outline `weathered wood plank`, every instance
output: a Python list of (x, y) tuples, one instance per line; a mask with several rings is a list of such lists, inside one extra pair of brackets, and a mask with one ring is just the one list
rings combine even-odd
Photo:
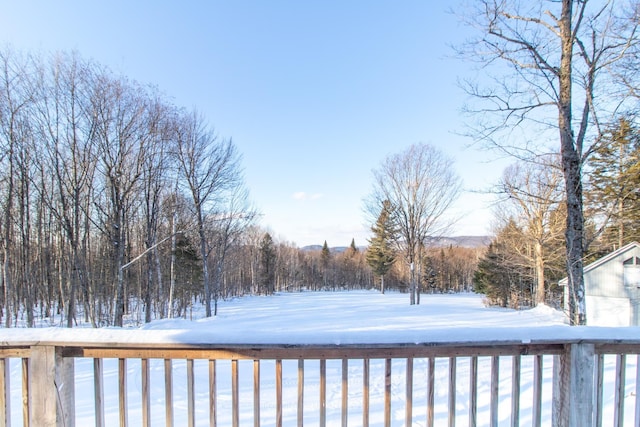
[(103, 359), (97, 358), (93, 360), (94, 382), (94, 397), (95, 417), (96, 427), (106, 427), (104, 413), (104, 390), (103, 367)]
[(303, 427), (304, 411), (304, 367), (305, 363), (304, 359), (298, 359), (298, 372), (297, 395), (297, 427)]
[(150, 395), (151, 390), (150, 381), (150, 368), (148, 359), (141, 359), (141, 381), (142, 417), (142, 423), (143, 427), (149, 427), (150, 425), (151, 414)]
[(55, 385), (57, 393), (57, 404), (58, 408), (57, 421), (57, 426), (71, 427), (75, 427), (75, 363), (73, 358), (62, 358), (60, 351), (55, 351)]
[(29, 358), (31, 353), (30, 347), (0, 347), (0, 358)]
[(596, 387), (596, 397), (594, 417), (595, 417), (595, 425), (598, 427), (603, 427), (603, 396), (604, 374), (604, 354), (599, 354), (596, 359)]
[(477, 423), (477, 410), (478, 368), (478, 360), (477, 356), (472, 356), (469, 361), (470, 365), (469, 403), (469, 427), (476, 427)]
[(319, 401), (320, 409), (320, 421), (319, 423), (320, 427), (326, 427), (326, 360), (321, 358), (320, 363), (320, 378), (319, 395), (320, 403)]
[(512, 376), (511, 405), (511, 427), (520, 427), (520, 391), (521, 369), (521, 356), (517, 355), (512, 357)]
[(174, 418), (173, 413), (173, 378), (172, 359), (165, 359), (164, 362), (165, 395), (165, 426), (173, 426), (173, 422)]
[(341, 396), (342, 400), (341, 409), (341, 423), (342, 427), (347, 427), (348, 413), (348, 359), (344, 358), (342, 361), (342, 368), (341, 375), (342, 373), (341, 384)]
[(30, 352), (30, 358), (22, 358), (22, 368), (21, 372), (22, 378), (22, 405), (23, 409), (22, 413), (23, 417), (23, 425), (30, 425), (30, 411), (31, 413), (30, 404), (31, 406), (30, 392), (29, 391), (31, 386), (30, 381), (30, 360), (34, 360), (35, 356)]
[(564, 354), (554, 357), (554, 387), (552, 411), (552, 422), (555, 427), (580, 427), (594, 425), (593, 414), (594, 407), (593, 403), (594, 371), (594, 344), (580, 343), (578, 344), (566, 344)]
[(636, 380), (635, 391), (635, 406), (634, 421), (634, 425), (640, 425), (640, 355), (636, 355), (636, 375), (635, 382)]
[(254, 427), (260, 427), (260, 388), (260, 360), (254, 360), (253, 365), (253, 388), (254, 392), (253, 405), (253, 409)]
[(384, 427), (390, 427), (391, 423), (391, 386), (392, 364), (392, 359), (385, 359), (384, 387)]
[(55, 362), (55, 348), (48, 346), (33, 346), (31, 349), (31, 355), (30, 359), (23, 359), (23, 373), (26, 369), (26, 382), (28, 409), (26, 423), (23, 425), (31, 425), (41, 427), (55, 427), (57, 424), (57, 391), (55, 385), (55, 373), (56, 369)]
[(616, 357), (615, 384), (614, 411), (614, 426), (619, 427), (624, 427), (624, 402), (625, 386), (626, 364), (626, 355), (617, 354)]
[(435, 358), (431, 356), (428, 360), (427, 388), (426, 398), (427, 402), (427, 427), (434, 427), (434, 418), (435, 412), (434, 413), (435, 392), (434, 394), (435, 386)]
[(369, 401), (370, 394), (369, 382), (370, 374), (370, 361), (367, 357), (363, 361), (363, 400), (362, 404), (363, 420), (363, 427), (369, 427), (369, 422), (370, 400)]
[(491, 379), (490, 410), (490, 427), (497, 427), (499, 418), (498, 416), (499, 394), (499, 367), (500, 361), (498, 356), (492, 356), (491, 361)]
[(413, 358), (408, 358), (406, 361), (406, 374), (405, 409), (405, 425), (409, 426), (413, 425), (413, 372), (414, 362)]
[(209, 420), (210, 427), (217, 427), (217, 411), (216, 374), (216, 360), (209, 360)]
[(535, 355), (534, 358), (533, 392), (532, 415), (532, 427), (541, 427), (542, 419), (542, 395), (543, 373), (543, 355)]
[(186, 364), (187, 386), (187, 423), (188, 427), (195, 427), (195, 389), (194, 366), (194, 359), (187, 359)]
[(119, 400), (119, 419), (120, 427), (127, 427), (128, 423), (127, 395), (127, 359), (121, 357), (118, 361), (118, 378)]
[(456, 403), (456, 395), (457, 369), (457, 365), (456, 358), (449, 358), (449, 374), (448, 407), (448, 427), (455, 427)]
[(640, 354), (636, 356), (636, 397), (634, 418), (635, 422), (634, 425), (640, 425)]
[(561, 354), (563, 348), (562, 344), (518, 344), (499, 346), (459, 346), (449, 347), (445, 346), (407, 345), (396, 347), (384, 347), (356, 345), (296, 346), (292, 345), (280, 346), (265, 346), (225, 348), (190, 348), (186, 344), (181, 348), (136, 348), (135, 346), (110, 348), (90, 347), (81, 348), (77, 347), (70, 347), (62, 353), (67, 357), (154, 359), (198, 359), (221, 360), (250, 360), (263, 359), (274, 360), (309, 359), (313, 360), (330, 359), (361, 359), (365, 358), (374, 359), (395, 359), (439, 357), (502, 356), (544, 354)]
[(276, 360), (275, 368), (276, 370), (275, 374), (276, 386), (276, 427), (282, 427), (283, 418), (283, 414), (282, 412), (283, 408), (283, 404), (282, 373), (282, 360)]
[(231, 363), (232, 401), (232, 427), (239, 427), (239, 376), (238, 367), (238, 360), (232, 360)]
[(6, 358), (0, 358), (0, 427), (4, 427), (11, 426), (11, 416), (10, 393), (10, 359)]

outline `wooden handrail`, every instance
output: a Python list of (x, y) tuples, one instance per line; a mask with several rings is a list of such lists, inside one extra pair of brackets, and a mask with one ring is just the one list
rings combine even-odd
[[(209, 360), (209, 413), (211, 426), (217, 425), (216, 361), (230, 360), (232, 369), (233, 426), (239, 425), (239, 360), (253, 360), (253, 397), (254, 427), (260, 424), (260, 392), (274, 393), (276, 397), (276, 425), (283, 424), (283, 360), (297, 360), (298, 401), (295, 407), (299, 426), (304, 415), (304, 360), (319, 360), (320, 392), (318, 405), (320, 425), (327, 423), (327, 359), (342, 362), (341, 397), (337, 404), (342, 407), (341, 424), (347, 425), (350, 387), (346, 373), (351, 360), (363, 361), (362, 402), (362, 424), (369, 425), (370, 399), (369, 364), (372, 359), (384, 360), (384, 402), (382, 412), (387, 426), (391, 421), (391, 360), (405, 360), (405, 422), (409, 423), (414, 415), (413, 397), (414, 359), (428, 359), (426, 425), (434, 425), (434, 375), (436, 359), (448, 360), (449, 387), (448, 392), (449, 425), (455, 424), (457, 366), (461, 358), (469, 358), (469, 425), (476, 425), (477, 405), (478, 357), (488, 357), (491, 361), (490, 413), (492, 425), (497, 425), (499, 370), (501, 357), (511, 357), (512, 424), (519, 425), (519, 415), (521, 361), (523, 356), (533, 356), (533, 426), (540, 426), (542, 418), (541, 409), (543, 356), (553, 356), (554, 385), (553, 426), (591, 426), (602, 417), (602, 384), (603, 354), (616, 354), (615, 422), (620, 424), (624, 402), (626, 354), (640, 354), (640, 340), (598, 339), (539, 340), (530, 342), (511, 340), (481, 340), (468, 342), (341, 344), (234, 344), (159, 342), (112, 342), (47, 340), (11, 342), (4, 340), (0, 344), (0, 427), (11, 424), (8, 359), (18, 359), (23, 361), (24, 415), (24, 424), (43, 426), (74, 425), (75, 402), (74, 389), (74, 359), (91, 357), (94, 361), (96, 426), (104, 426), (104, 401), (102, 380), (104, 359), (119, 360), (120, 424), (127, 425), (127, 360), (141, 360), (142, 418), (144, 426), (150, 424), (149, 379), (149, 359), (164, 360), (165, 380), (166, 421), (170, 426), (174, 421), (173, 405), (172, 360), (185, 360), (187, 364), (187, 386), (189, 410), (188, 425), (194, 425), (194, 360)], [(265, 390), (260, 381), (260, 361), (274, 361), (276, 368), (274, 390)], [(636, 399), (636, 417), (640, 417), (640, 399)]]

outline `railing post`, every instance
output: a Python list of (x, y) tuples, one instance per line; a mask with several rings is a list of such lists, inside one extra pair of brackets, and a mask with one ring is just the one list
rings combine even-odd
[(75, 362), (73, 358), (69, 357), (63, 357), (59, 347), (56, 352), (56, 383), (58, 402), (58, 410), (57, 425), (63, 427), (75, 427)]
[(29, 388), (30, 392), (29, 401), (29, 407), (30, 425), (46, 427), (56, 427), (57, 423), (57, 392), (55, 382), (55, 347), (35, 345), (31, 347), (29, 363)]
[(30, 426), (54, 427), (59, 426), (74, 427), (74, 401), (75, 397), (74, 386), (74, 364), (72, 359), (63, 358), (56, 350), (54, 346), (35, 345), (31, 347), (29, 362), (29, 410)]
[(594, 344), (577, 343), (565, 345), (565, 350), (563, 354), (554, 356), (554, 373), (553, 396), (552, 415), (554, 427), (584, 427), (593, 426), (594, 352)]

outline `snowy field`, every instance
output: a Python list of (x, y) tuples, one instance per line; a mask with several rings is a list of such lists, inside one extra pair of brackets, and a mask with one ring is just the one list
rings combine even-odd
[[(191, 321), (182, 319), (160, 320), (140, 328), (77, 329), (71, 330), (61, 328), (0, 330), (2, 341), (41, 339), (72, 341), (102, 340), (108, 342), (187, 342), (308, 344), (460, 342), (495, 338), (514, 339), (524, 342), (582, 334), (586, 337), (600, 336), (625, 338), (640, 335), (639, 328), (571, 328), (565, 325), (564, 314), (546, 307), (522, 311), (484, 307), (481, 296), (473, 294), (441, 295), (423, 295), (420, 305), (409, 306), (407, 294), (360, 291), (356, 292), (310, 292), (283, 294), (267, 297), (248, 297), (220, 303), (218, 317)], [(91, 359), (76, 359), (76, 426), (95, 425), (93, 414), (93, 365)], [(327, 426), (341, 425), (341, 360), (328, 360), (327, 365)], [(275, 425), (275, 362), (266, 361), (261, 363), (261, 426)], [(283, 361), (283, 426), (296, 425), (297, 395), (297, 361)], [(305, 425), (318, 425), (319, 389), (318, 361), (305, 361)], [(371, 360), (370, 387), (371, 426), (383, 426), (384, 360)], [(218, 426), (231, 426), (231, 378), (229, 362), (219, 361), (217, 369)], [(362, 424), (362, 360), (351, 360), (349, 364), (349, 426), (357, 426)], [(162, 360), (151, 360), (152, 426), (165, 426), (164, 383), (164, 365)], [(253, 366), (251, 361), (240, 361), (240, 426), (253, 426)], [(427, 359), (414, 359), (413, 426), (425, 426)], [(129, 359), (127, 367), (129, 426), (141, 425), (141, 398), (140, 361)], [(447, 425), (448, 358), (436, 359), (435, 382), (435, 426)], [(173, 404), (175, 426), (186, 426), (186, 363), (177, 359), (173, 364)], [(394, 360), (392, 367), (392, 426), (404, 426), (405, 360)], [(118, 425), (117, 360), (107, 359), (104, 368), (106, 425)], [(468, 421), (469, 358), (459, 358), (457, 364), (456, 409), (456, 426), (466, 426)], [(208, 426), (208, 367), (206, 361), (196, 361), (196, 426)], [(511, 357), (500, 358), (499, 425), (510, 426)], [(478, 425), (489, 425), (490, 358), (479, 358)], [(531, 425), (531, 415), (533, 358), (525, 356), (522, 360), (520, 425)], [(635, 397), (636, 357), (628, 357), (625, 425), (633, 425)], [(607, 356), (604, 401), (606, 409), (604, 425), (612, 424), (615, 358)], [(21, 403), (20, 363), (14, 359), (11, 366), (12, 411), (14, 425), (20, 425)], [(551, 425), (552, 357), (545, 357), (543, 387), (543, 425)]]

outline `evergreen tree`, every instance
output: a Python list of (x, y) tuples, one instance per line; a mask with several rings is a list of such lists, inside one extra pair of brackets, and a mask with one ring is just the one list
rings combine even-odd
[(321, 252), (321, 262), (323, 270), (323, 286), (326, 288), (328, 284), (328, 278), (329, 266), (331, 259), (331, 254), (326, 240), (325, 239)]
[(355, 243), (355, 239), (353, 237), (351, 243), (347, 250), (347, 254), (349, 257), (353, 257), (358, 251), (357, 247)]
[(529, 305), (532, 300), (532, 293), (533, 283), (530, 264), (519, 254), (523, 252), (521, 248), (524, 244), (523, 231), (513, 220), (509, 220), (498, 232), (485, 254), (480, 260), (473, 279), (475, 292), (485, 294), (489, 303), (506, 307), (517, 308), (523, 305)]
[(395, 261), (395, 252), (392, 246), (395, 234), (395, 229), (392, 216), (392, 207), (389, 201), (385, 199), (381, 211), (375, 224), (371, 229), (374, 235), (369, 241), (370, 244), (366, 256), (366, 261), (372, 269), (375, 275), (380, 276), (381, 286), (381, 293), (384, 293), (384, 277)]
[(271, 294), (275, 292), (275, 276), (276, 254), (273, 239), (269, 233), (265, 233), (260, 243), (260, 287), (265, 290), (266, 294)]
[(321, 260), (323, 268), (327, 269), (329, 264), (330, 258), (330, 251), (326, 240), (325, 239), (321, 252)]
[(602, 240), (608, 251), (640, 239), (640, 134), (628, 118), (623, 118), (606, 133), (603, 141), (595, 151), (591, 163), (592, 168), (590, 176), (589, 196), (596, 210), (606, 219)]

